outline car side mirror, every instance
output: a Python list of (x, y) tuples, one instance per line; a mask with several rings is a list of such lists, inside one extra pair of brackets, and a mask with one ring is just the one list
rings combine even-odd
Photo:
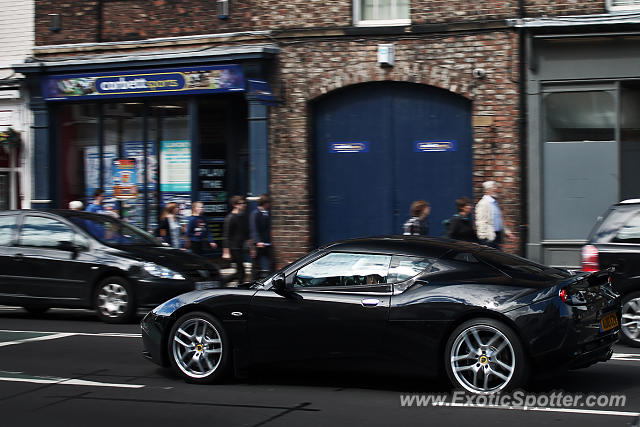
[(73, 242), (69, 241), (59, 241), (57, 247), (58, 249), (71, 252), (75, 252), (79, 249)]
[(286, 281), (285, 275), (282, 273), (277, 273), (272, 279), (272, 284), (275, 291), (279, 293), (283, 293), (287, 292), (291, 290), (290, 287), (287, 286)]

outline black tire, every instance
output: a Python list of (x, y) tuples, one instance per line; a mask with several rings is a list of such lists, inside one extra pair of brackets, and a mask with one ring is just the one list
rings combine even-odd
[(136, 312), (136, 306), (131, 284), (127, 280), (121, 277), (113, 276), (101, 280), (97, 286), (94, 293), (94, 307), (99, 318), (106, 323), (125, 323), (130, 322), (134, 319)]
[(167, 344), (168, 357), (172, 367), (186, 382), (205, 384), (220, 382), (229, 373), (231, 362), (231, 347), (226, 333), (221, 323), (215, 317), (203, 312), (193, 312), (184, 315), (177, 320), (172, 327), (169, 334)]
[(46, 312), (50, 309), (50, 307), (40, 306), (23, 306), (23, 307), (28, 313), (36, 315), (44, 314)]
[(457, 327), (452, 333), (445, 346), (444, 362), (447, 375), (454, 388), (463, 389), (471, 393), (480, 394), (489, 394), (502, 392), (522, 387), (526, 382), (529, 369), (527, 358), (519, 338), (511, 328), (502, 322), (488, 318), (480, 318), (467, 321)]
[[(636, 317), (631, 319), (631, 316), (636, 316), (640, 315), (640, 292), (633, 292), (626, 295), (622, 298), (622, 313), (620, 334), (619, 334), (621, 341), (627, 345), (634, 347), (640, 347), (640, 320)], [(629, 316), (626, 319), (625, 316)]]

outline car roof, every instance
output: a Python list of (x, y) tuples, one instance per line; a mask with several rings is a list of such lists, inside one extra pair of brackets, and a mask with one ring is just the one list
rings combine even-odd
[[(82, 211), (66, 209), (21, 209), (19, 210), (14, 210), (0, 211), (0, 215), (39, 213), (52, 214), (61, 216), (67, 218), (76, 216), (83, 217), (97, 217), (104, 218), (104, 214)], [(106, 216), (111, 219), (117, 219), (110, 216)]]
[(388, 236), (382, 236), (351, 239), (337, 242), (326, 245), (321, 249), (333, 251), (357, 251), (373, 253), (400, 254), (419, 256), (427, 256), (440, 257), (452, 250), (461, 251), (475, 251), (482, 247), (472, 243), (442, 238), (415, 236), (392, 235)]

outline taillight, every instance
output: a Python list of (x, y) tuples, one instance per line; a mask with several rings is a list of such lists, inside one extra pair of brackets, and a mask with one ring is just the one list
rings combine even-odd
[(596, 247), (592, 245), (587, 245), (582, 248), (582, 270), (586, 272), (594, 272), (600, 270), (599, 265), (599, 256), (598, 251)]
[(559, 295), (561, 299), (564, 303), (567, 303), (567, 293), (565, 289), (561, 289), (563, 290), (560, 290)]

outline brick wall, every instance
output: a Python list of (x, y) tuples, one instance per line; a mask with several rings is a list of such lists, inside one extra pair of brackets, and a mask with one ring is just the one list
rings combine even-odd
[[(312, 150), (308, 116), (313, 99), (337, 89), (353, 84), (374, 81), (406, 81), (436, 86), (469, 98), (472, 102), (474, 121), (474, 193), (476, 201), (482, 196), (481, 183), (490, 178), (501, 183), (504, 190), (503, 205), (507, 224), (518, 232), (520, 197), (520, 176), (518, 124), (518, 80), (517, 71), (518, 57), (516, 33), (506, 30), (501, 32), (485, 33), (416, 39), (411, 38), (334, 40), (317, 42), (284, 44), (279, 59), (280, 78), (286, 86), (285, 103), (271, 110), (271, 192), (274, 198), (274, 240), (281, 261), (291, 261), (311, 248), (313, 217), (311, 154)], [(394, 42), (396, 50), (396, 62), (394, 68), (380, 68), (376, 60), (377, 43)], [(478, 67), (484, 68), (488, 74), (481, 80), (473, 78), (471, 70)], [(509, 247), (515, 250), (517, 241)]]
[[(36, 0), (36, 45), (96, 42), (99, 37), (103, 41), (137, 40), (151, 38), (271, 29), (278, 30), (297, 28), (351, 27), (353, 10), (351, 0), (292, 0), (284, 2), (279, 0), (230, 0), (229, 18), (225, 20), (218, 19), (215, 0), (113, 0), (91, 1), (69, 0), (62, 2), (50, 0)], [(518, 17), (519, 0), (489, 0), (485, 1), (453, 0), (412, 0), (411, 5), (411, 20), (414, 25), (430, 24), (495, 21)], [(525, 0), (526, 15), (530, 17), (598, 13), (605, 13), (605, 0)], [(51, 12), (62, 16), (62, 30), (57, 33), (49, 31)]]

